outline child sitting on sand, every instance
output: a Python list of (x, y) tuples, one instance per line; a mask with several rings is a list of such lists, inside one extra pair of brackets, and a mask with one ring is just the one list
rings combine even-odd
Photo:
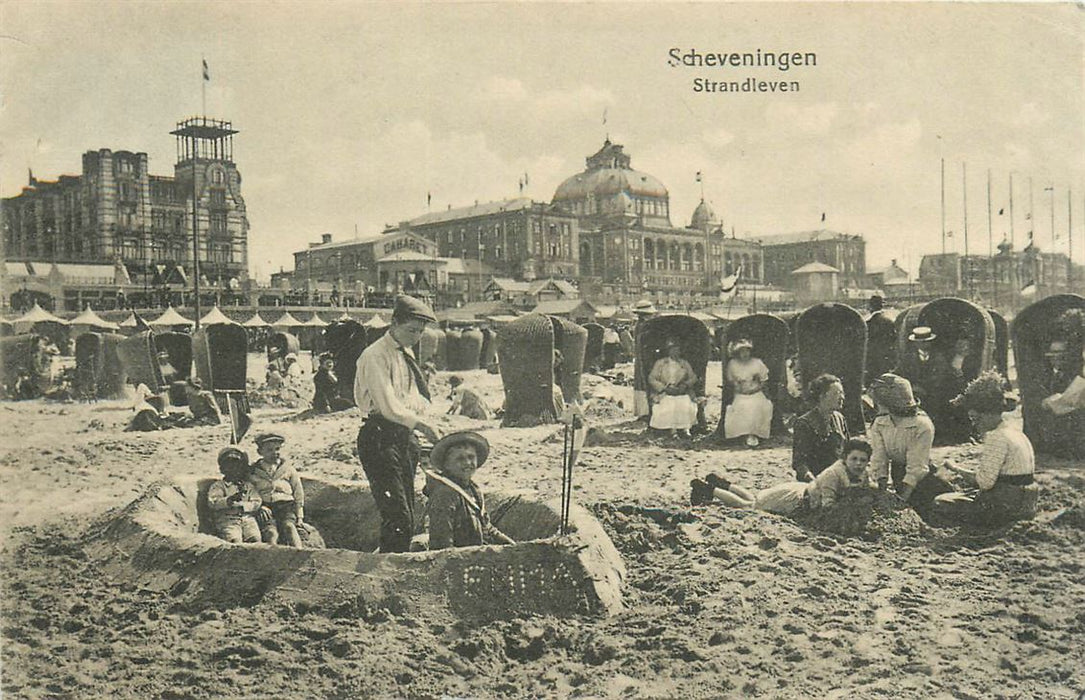
[(844, 444), (840, 459), (822, 472), (811, 482), (787, 482), (764, 489), (755, 494), (714, 474), (709, 474), (704, 480), (698, 479), (691, 481), (691, 505), (702, 505), (716, 501), (737, 508), (753, 508), (787, 516), (802, 508), (814, 509), (830, 507), (848, 488), (868, 486), (867, 468), (872, 451), (870, 443), (862, 438), (849, 438)]
[(219, 451), (218, 464), (223, 478), (210, 485), (207, 495), (208, 505), (212, 512), (212, 524), (216, 535), (230, 543), (259, 542), (262, 537), (255, 516), (261, 507), (262, 499), (251, 482), (247, 481), (251, 470), (248, 455), (237, 447), (229, 446)]
[(471, 478), (488, 457), (490, 445), (484, 437), (472, 431), (460, 431), (446, 436), (435, 444), (431, 453), (431, 464), (436, 471), (426, 471), (427, 481), (424, 491), (428, 498), (427, 508), (429, 519), (429, 546), (430, 550), (489, 544), (515, 544), (511, 539), (490, 522), (482, 492)]
[(451, 390), (450, 397), (452, 403), (447, 412), (448, 415), (461, 415), (480, 420), (488, 420), (492, 417), (490, 410), (481, 397), (474, 391), (463, 385), (463, 380), (458, 376), (453, 375), (449, 381)]
[(262, 500), (262, 506), (257, 517), (260, 527), (263, 541), (270, 544), (278, 544), (281, 536), (292, 546), (300, 548), (303, 544), (299, 531), (304, 519), (304, 491), (301, 480), (296, 470), (285, 462), (279, 453), (286, 439), (278, 433), (264, 433), (255, 437), (259, 459), (253, 465), (249, 480), (254, 485)]

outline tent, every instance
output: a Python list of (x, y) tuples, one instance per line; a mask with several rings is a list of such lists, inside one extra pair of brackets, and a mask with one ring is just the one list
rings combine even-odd
[(216, 304), (200, 321), (201, 326), (207, 326), (221, 324), (235, 324), (236, 322), (227, 317)]
[(67, 326), (69, 322), (56, 316), (40, 307), (36, 302), (31, 310), (22, 316), (13, 320), (12, 323), (17, 332), (25, 332), (31, 329), (35, 324), (46, 322)]
[(271, 324), (274, 328), (281, 328), (300, 327), (306, 325), (287, 312), (285, 312), (277, 321)]
[(166, 326), (170, 327), (177, 326), (193, 326), (194, 322), (182, 316), (170, 305), (165, 312), (157, 319), (148, 323), (152, 326)]
[(320, 318), (318, 314), (314, 313), (312, 317), (303, 324), (304, 326), (311, 327), (323, 327), (329, 324)]
[(89, 330), (97, 329), (112, 330), (119, 330), (118, 324), (103, 319), (96, 314), (88, 305), (82, 313), (70, 321), (70, 325), (80, 330), (84, 329)]
[(335, 320), (340, 322), (353, 320), (351, 316), (345, 311)]
[(390, 324), (382, 318), (382, 316), (378, 313), (373, 316), (362, 325), (369, 328), (384, 328)]
[(253, 316), (241, 324), (243, 326), (249, 328), (254, 328), (269, 327), (270, 325), (261, 317), (259, 312), (256, 312)]

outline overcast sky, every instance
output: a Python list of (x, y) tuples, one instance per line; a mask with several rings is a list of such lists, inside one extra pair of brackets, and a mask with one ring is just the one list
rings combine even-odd
[[(1072, 4), (417, 4), (229, 2), (88, 2), (0, 2), (0, 83), (2, 90), (0, 188), (4, 197), (19, 193), (30, 167), (42, 180), (80, 172), (82, 152), (103, 147), (148, 152), (152, 174), (172, 175), (174, 122), (201, 111), (201, 56), (210, 65), (206, 112), (235, 123), (235, 153), (250, 218), (250, 270), (261, 277), (293, 262), (290, 254), (326, 231), (343, 240), (424, 213), (428, 191), (435, 209), (518, 196), (518, 179), (529, 174), (525, 195), (547, 202), (562, 179), (579, 171), (607, 134), (631, 154), (633, 167), (655, 175), (670, 189), (672, 223), (686, 225), (701, 195), (694, 173), (703, 171), (705, 197), (739, 237), (822, 228), (865, 235), (872, 268), (896, 258), (915, 274), (922, 254), (941, 250), (940, 157), (946, 158), (946, 215), (950, 249), (964, 250), (962, 162), (967, 161), (969, 250), (988, 251), (986, 170), (993, 174), (994, 243), (1009, 231), (1008, 180), (1013, 171), (1017, 247), (1031, 227), (1041, 248), (1051, 250), (1051, 184), (1055, 189), (1055, 247), (1067, 250), (1067, 189), (1073, 188), (1074, 258), (1085, 262), (1085, 11)], [(670, 48), (726, 53), (762, 51), (816, 53), (817, 66), (791, 68), (689, 68), (668, 66)], [(691, 89), (695, 79), (799, 81), (800, 92), (768, 94), (703, 94)], [(1035, 226), (1027, 220), (1031, 175)]]

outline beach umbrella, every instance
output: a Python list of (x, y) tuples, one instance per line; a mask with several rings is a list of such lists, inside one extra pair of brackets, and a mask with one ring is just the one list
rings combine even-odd
[(194, 322), (182, 316), (170, 305), (165, 312), (157, 319), (149, 322), (149, 325), (156, 326), (169, 326), (169, 327), (182, 325), (187, 326), (193, 326)]

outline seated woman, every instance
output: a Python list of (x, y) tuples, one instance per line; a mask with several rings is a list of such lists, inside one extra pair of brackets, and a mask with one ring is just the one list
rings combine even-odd
[(929, 417), (920, 409), (912, 393), (911, 383), (907, 379), (891, 373), (885, 373), (871, 383), (870, 391), (878, 414), (868, 431), (873, 450), (871, 464), (879, 489), (886, 490), (891, 477), (897, 493), (921, 515), (929, 511), (935, 497), (953, 489), (934, 474), (934, 468), (929, 461), (935, 433), (934, 425)]
[(795, 420), (793, 427), (792, 465), (798, 481), (808, 482), (836, 461), (843, 445), (849, 434), (844, 417), (840, 411), (844, 401), (844, 390), (840, 379), (834, 375), (824, 374), (811, 381), (809, 393), (816, 406)]
[(726, 409), (724, 426), (726, 439), (745, 436), (747, 446), (756, 448), (762, 439), (769, 438), (774, 404), (763, 394), (763, 387), (769, 378), (769, 371), (763, 360), (751, 356), (753, 345), (750, 340), (743, 338), (733, 341), (728, 348), (729, 359), (725, 371), (725, 379), (734, 389), (734, 399)]
[(694, 479), (691, 483), (691, 505), (701, 505), (716, 501), (737, 508), (752, 508), (787, 516), (801, 509), (817, 509), (832, 506), (847, 489), (855, 487), (869, 487), (867, 470), (872, 450), (870, 443), (862, 438), (852, 438), (843, 443), (840, 458), (816, 477), (813, 482), (786, 482), (760, 491), (754, 494), (713, 474), (708, 475), (704, 480)]
[(954, 519), (987, 525), (1005, 524), (1014, 520), (1031, 518), (1036, 514), (1038, 489), (1034, 481), (1035, 462), (1032, 444), (1015, 422), (1002, 419), (1009, 400), (1004, 393), (1004, 378), (989, 370), (973, 380), (955, 400), (956, 405), (967, 412), (977, 432), (985, 435), (978, 466), (974, 471), (958, 467), (947, 461), (944, 466), (962, 476), (969, 490), (942, 494), (935, 499), (938, 512)]
[[(1051, 381), (1051, 389), (1052, 393), (1042, 400), (1042, 407), (1058, 416), (1067, 415), (1079, 410), (1085, 409), (1085, 309), (1070, 309), (1060, 315), (1058, 322), (1059, 338), (1051, 344), (1060, 343), (1059, 354), (1061, 355), (1062, 381)], [(1080, 364), (1075, 360), (1080, 352)], [(1073, 373), (1075, 366), (1078, 371)]]
[(429, 548), (433, 550), (490, 544), (515, 544), (511, 539), (490, 522), (483, 494), (471, 477), (489, 456), (489, 443), (484, 437), (473, 431), (460, 431), (445, 436), (434, 445), (430, 457), (434, 471), (424, 470), (428, 481), (423, 491), (428, 498), (427, 510), (429, 519)]
[(697, 377), (688, 361), (682, 357), (681, 344), (672, 337), (665, 342), (666, 355), (655, 362), (648, 377), (649, 399), (652, 405), (650, 427), (654, 429), (668, 430), (672, 436), (679, 430), (686, 438), (697, 419), (697, 406), (694, 398), (697, 381)]

